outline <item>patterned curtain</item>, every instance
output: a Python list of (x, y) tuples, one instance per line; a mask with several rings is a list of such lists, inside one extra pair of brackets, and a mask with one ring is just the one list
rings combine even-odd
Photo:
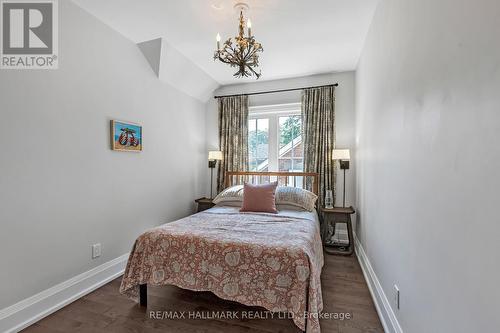
[[(323, 206), (326, 190), (332, 190), (335, 201), (335, 162), (332, 158), (332, 152), (335, 146), (335, 128), (334, 124), (335, 116), (335, 86), (304, 89), (302, 92), (302, 115), (304, 146), (304, 171), (319, 173), (319, 192), (318, 205)], [(311, 184), (307, 183), (308, 189), (311, 189)]]
[(219, 138), (220, 148), (223, 153), (223, 159), (219, 164), (217, 182), (217, 192), (224, 190), (225, 173), (229, 171), (248, 171), (248, 96), (239, 96), (223, 97), (218, 99), (219, 117)]

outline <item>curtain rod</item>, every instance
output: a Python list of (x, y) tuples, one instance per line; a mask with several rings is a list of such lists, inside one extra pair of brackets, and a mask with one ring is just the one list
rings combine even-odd
[(340, 86), (338, 85), (340, 84), (336, 83), (335, 84), (316, 86), (304, 87), (300, 88), (296, 88), (277, 90), (258, 92), (246, 93), (240, 94), (224, 95), (214, 96), (215, 100), (216, 99), (223, 97), (247, 96), (256, 95), (285, 92), (314, 88), (327, 87), (335, 86), (334, 87)]

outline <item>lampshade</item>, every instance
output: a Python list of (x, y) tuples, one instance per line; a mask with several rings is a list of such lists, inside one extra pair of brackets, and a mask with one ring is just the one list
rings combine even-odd
[(349, 149), (333, 149), (332, 159), (337, 160), (350, 160), (350, 153)]
[(209, 151), (208, 158), (208, 160), (222, 160), (223, 158), (223, 156), (222, 151)]

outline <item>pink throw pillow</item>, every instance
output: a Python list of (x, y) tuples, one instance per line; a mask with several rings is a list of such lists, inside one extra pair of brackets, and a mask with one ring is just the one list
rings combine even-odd
[(261, 185), (244, 184), (243, 201), (242, 207), (239, 212), (259, 212), (278, 213), (275, 204), (275, 195), (277, 184), (277, 182)]

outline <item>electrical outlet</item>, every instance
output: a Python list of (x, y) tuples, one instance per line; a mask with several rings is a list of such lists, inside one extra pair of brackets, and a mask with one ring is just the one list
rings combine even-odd
[(394, 296), (393, 301), (394, 299), (394, 304), (395, 308), (399, 310), (400, 308), (400, 291), (397, 285), (394, 285)]
[(101, 244), (99, 243), (92, 245), (92, 259), (94, 259), (101, 256)]

